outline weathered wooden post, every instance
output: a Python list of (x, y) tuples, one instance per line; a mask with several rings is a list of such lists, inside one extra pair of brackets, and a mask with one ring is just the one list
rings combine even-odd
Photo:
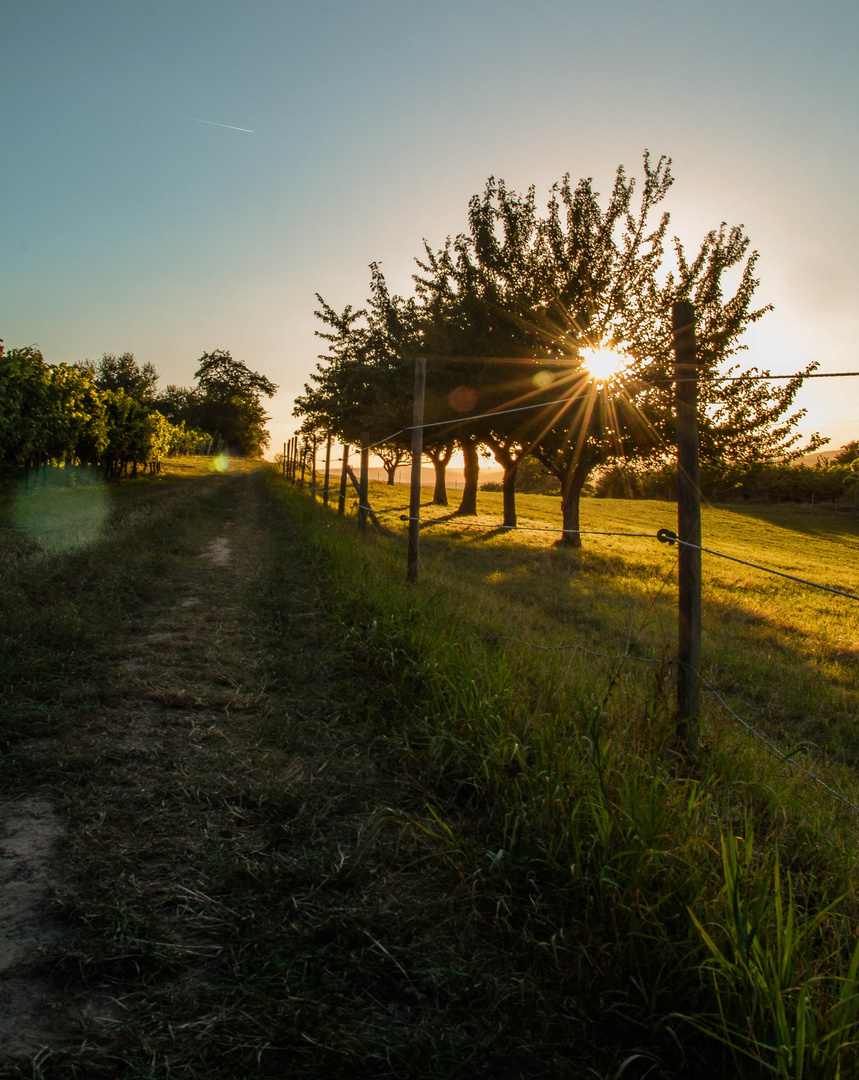
[(408, 530), (407, 582), (416, 583), (418, 576), (420, 521), (421, 465), (423, 450), (423, 435), (426, 368), (426, 359), (418, 356), (415, 367), (414, 398), (411, 454), (410, 499)]
[(697, 753), (701, 700), (700, 684), (702, 609), (700, 482), (697, 409), (699, 368), (696, 349), (694, 304), (687, 301), (672, 304), (672, 323), (675, 359), (675, 384), (678, 493), (678, 584), (679, 606), (677, 703), (677, 732), (691, 754)]
[(362, 533), (366, 532), (368, 513), (367, 515), (369, 468), (369, 433), (364, 431), (361, 437), (360, 477), (359, 492), (359, 526)]
[(299, 488), (303, 490), (305, 482), (306, 463), (308, 447), (308, 441), (305, 435), (300, 454), (300, 471)]
[(316, 501), (317, 483), (316, 470), (317, 448), (317, 440), (315, 432), (312, 439), (311, 477), (311, 496), (314, 502)]
[(329, 431), (327, 437), (325, 463), (325, 468), (323, 492), (323, 505), (327, 507), (329, 499), (330, 472), (332, 439), (332, 435)]
[(348, 477), (348, 462), (350, 450), (349, 444), (343, 444), (342, 468), (339, 492), (338, 511), (338, 515), (343, 515), (345, 512), (346, 494)]
[(283, 445), (282, 466), (282, 476), (285, 480), (286, 475), (287, 459), (287, 445), (286, 441)]

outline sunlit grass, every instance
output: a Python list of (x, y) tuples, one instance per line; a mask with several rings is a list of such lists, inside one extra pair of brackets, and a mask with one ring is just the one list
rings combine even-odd
[[(561, 526), (557, 499), (526, 495), (518, 501), (521, 530), (500, 531), (501, 496), (481, 492), (476, 517), (458, 518), (430, 503), (425, 490), (419, 586), (405, 587), (405, 543), (370, 534), (362, 541), (352, 521), (344, 522), (337, 576), (379, 630), (374, 651), (396, 642), (417, 667), (427, 743), (426, 766), (436, 791), (455, 792), (453, 802), (440, 802), (436, 842), (465, 859), (471, 842), (457, 831), (462, 792), (488, 810), (498, 860), (505, 860), (511, 889), (526, 891), (552, 924), (551, 945), (561, 965), (588, 960), (616, 1010), (633, 1017), (659, 1042), (659, 1032), (687, 1023), (722, 1040), (735, 1075), (844, 1077), (857, 1035), (856, 930), (859, 821), (855, 812), (758, 740), (706, 694), (700, 755), (688, 762), (673, 737), (676, 634), (676, 550), (656, 542), (656, 530), (675, 526), (676, 506), (664, 503), (585, 500), (582, 530), (647, 533), (636, 538), (584, 536), (582, 550), (552, 548)], [(859, 806), (856, 665), (857, 603), (705, 554), (703, 674), (738, 712), (800, 764)], [(706, 507), (703, 516), (704, 546), (851, 592), (859, 580), (859, 528), (851, 515), (784, 507)], [(370, 502), (388, 528), (402, 536), (406, 490), (371, 484)], [(321, 546), (341, 544), (328, 523)]]
[[(500, 531), (501, 494), (479, 492), (477, 516), (458, 519), (449, 509), (430, 505), (431, 491), (425, 488), (421, 531), (422, 582), (458, 596), (472, 619), (509, 628), (509, 636), (546, 646), (575, 646), (615, 657), (627, 654), (669, 660), (676, 652), (676, 549), (655, 540), (659, 528), (676, 528), (676, 505), (662, 502), (584, 499), (581, 529), (594, 532), (645, 533), (645, 537), (585, 535), (579, 553), (553, 549), (561, 524), (559, 499), (549, 496), (519, 496), (519, 530)], [(835, 758), (851, 763), (859, 762), (859, 738), (854, 732), (859, 703), (859, 603), (704, 553), (703, 560), (704, 598), (703, 676), (720, 690), (741, 714), (788, 741), (813, 740)], [(846, 591), (859, 591), (859, 522), (853, 515), (785, 506), (703, 508), (703, 547)], [(404, 536), (407, 489), (371, 483), (370, 501), (385, 526)], [(600, 658), (578, 660), (591, 671)], [(721, 712), (712, 698), (707, 711)]]

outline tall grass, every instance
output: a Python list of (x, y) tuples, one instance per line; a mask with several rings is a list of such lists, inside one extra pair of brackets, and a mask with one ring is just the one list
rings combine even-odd
[[(809, 784), (715, 709), (706, 715), (701, 754), (690, 762), (678, 751), (672, 727), (673, 576), (657, 544), (616, 541), (575, 554), (547, 548), (551, 538), (539, 533), (487, 537), (476, 529), (423, 538), (424, 563), (418, 588), (404, 586), (404, 549), (395, 541), (359, 536), (353, 526), (273, 480), (288, 513), (297, 519), (341, 619), (352, 664), (386, 673), (392, 701), (400, 701), (401, 727), (385, 737), (403, 743), (425, 784), (434, 823), (420, 826), (426, 839), (456, 864), (481, 916), (526, 937), (551, 968), (546, 987), (564, 994), (573, 978), (624, 1024), (627, 1075), (641, 1075), (650, 1067), (703, 1069), (703, 1074), (832, 1078), (849, 1076), (857, 1033), (857, 824), (847, 808)], [(730, 565), (708, 568), (706, 676), (733, 688), (739, 707), (756, 709), (755, 722), (795, 743), (825, 729), (823, 713), (836, 703), (840, 709), (815, 768), (857, 803), (856, 743), (841, 737), (856, 703), (836, 616), (813, 600), (806, 621), (795, 618), (795, 587), (761, 582), (742, 569), (743, 591)], [(769, 533), (769, 555), (787, 566), (812, 549), (802, 568), (850, 588), (857, 558), (833, 561), (832, 550), (856, 537), (841, 521), (815, 548), (794, 522), (747, 519), (756, 538)], [(731, 553), (748, 547), (732, 539), (720, 511), (710, 511), (704, 525)], [(403, 495), (378, 486), (370, 502), (393, 522)], [(635, 504), (635, 512), (664, 526), (670, 508)], [(619, 507), (603, 504), (605, 524), (622, 519)], [(648, 665), (622, 661), (622, 655), (645, 655)], [(525, 508), (536, 524), (538, 503)]]

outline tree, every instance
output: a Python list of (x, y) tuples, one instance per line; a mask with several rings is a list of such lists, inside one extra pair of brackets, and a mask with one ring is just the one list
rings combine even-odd
[[(185, 406), (193, 404), (191, 422), (215, 437), (221, 438), (231, 453), (240, 456), (259, 457), (269, 444), (269, 435), (265, 427), (269, 418), (261, 403), (262, 396), (272, 397), (278, 387), (264, 376), (249, 369), (244, 362), (233, 358), (228, 350), (216, 350), (202, 355), (195, 376), (197, 386), (195, 394), (185, 393)], [(180, 394), (174, 392), (174, 398), (181, 398)]]
[(387, 476), (387, 484), (392, 487), (395, 482), (396, 470), (409, 459), (409, 454), (406, 448), (400, 443), (393, 442), (379, 445), (375, 448), (375, 452), (381, 460)]
[[(515, 525), (515, 481), (520, 463), (530, 454), (560, 485), (563, 520), (562, 543), (578, 546), (580, 494), (594, 470), (609, 463), (668, 458), (675, 450), (671, 305), (689, 299), (695, 304), (701, 378), (701, 461), (787, 461), (824, 444), (817, 434), (803, 447), (795, 428), (804, 411), (792, 411), (796, 394), (813, 365), (780, 387), (769, 381), (767, 371), (739, 371), (732, 359), (743, 349), (742, 334), (770, 308), (754, 306), (756, 256), (741, 226), (710, 231), (691, 260), (675, 237), (673, 271), (667, 272), (665, 246), (669, 217), (658, 210), (673, 182), (668, 158), (653, 162), (645, 151), (642, 188), (619, 167), (604, 210), (589, 178), (572, 187), (569, 175), (553, 186), (545, 214), (538, 214), (533, 188), (521, 196), (490, 176), (483, 194), (469, 201), (469, 230), (434, 251), (427, 242), (415, 279), (416, 300), (389, 297), (379, 267), (373, 266), (372, 294), (366, 310), (337, 313), (322, 302), (330, 348), (296, 408), (354, 441), (362, 429), (379, 433), (409, 424), (411, 356), (427, 355), (428, 451), (458, 441), (465, 457), (466, 483), (460, 512), (474, 512), (481, 445), (491, 446), (504, 469), (505, 525)], [(610, 377), (592, 372), (594, 351), (614, 353), (620, 369)]]
[(328, 352), (320, 355), (316, 370), (295, 403), (294, 416), (305, 418), (301, 427), (328, 432), (347, 443), (358, 446), (364, 432), (386, 452), (406, 454), (411, 438), (402, 431), (411, 424), (413, 374), (409, 369), (418, 345), (415, 302), (391, 295), (379, 265), (371, 265), (370, 295), (364, 308), (356, 310), (349, 305), (340, 314), (317, 294), (319, 308), (315, 313), (327, 329), (317, 331), (317, 336), (328, 343)]
[(844, 445), (832, 459), (832, 463), (843, 465), (852, 465), (859, 460), (859, 441), (853, 440)]
[(159, 376), (152, 363), (146, 362), (141, 366), (136, 361), (132, 352), (125, 352), (119, 356), (105, 352), (96, 364), (85, 360), (81, 366), (92, 373), (96, 384), (102, 390), (122, 390), (129, 396), (142, 403), (151, 404), (155, 401), (157, 384)]
[[(505, 487), (513, 500), (511, 478), (521, 457), (530, 452), (561, 485), (563, 543), (579, 546), (579, 508), (582, 489), (594, 469), (610, 461), (671, 454), (674, 444), (671, 307), (678, 300), (692, 300), (696, 307), (698, 348), (703, 378), (701, 432), (702, 458), (744, 454), (759, 460), (801, 454), (822, 444), (818, 435), (801, 449), (794, 429), (803, 412), (789, 413), (803, 376), (776, 388), (753, 369), (730, 384), (713, 381), (728, 359), (745, 347), (738, 342), (745, 329), (769, 309), (752, 307), (757, 255), (740, 227), (710, 231), (692, 261), (675, 238), (676, 270), (666, 277), (663, 268), (668, 215), (650, 220), (673, 182), (668, 158), (655, 163), (644, 153), (644, 179), (637, 207), (633, 203), (635, 183), (620, 166), (605, 211), (588, 178), (571, 187), (569, 175), (553, 187), (545, 216), (538, 217), (532, 189), (521, 197), (490, 177), (483, 197), (471, 199), (468, 232), (419, 265), (429, 276), (417, 280), (441, 342), (459, 376), (471, 372), (477, 410), (499, 414), (482, 420), (474, 435), (493, 446), (505, 469)], [(623, 369), (611, 379), (592, 376), (587, 355), (598, 348), (622, 355)], [(741, 279), (733, 295), (725, 297), (723, 275), (737, 267)]]

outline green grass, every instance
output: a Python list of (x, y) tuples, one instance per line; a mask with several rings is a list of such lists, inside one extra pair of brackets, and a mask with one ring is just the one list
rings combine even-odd
[[(118, 484), (108, 524), (89, 544), (48, 548), (13, 525), (0, 530), (5, 578), (2, 783), (7, 792), (48, 785), (68, 814), (72, 881), (57, 898), (74, 936), (51, 960), (65, 987), (108, 994), (121, 1004), (113, 1027), (89, 1030), (85, 1042), (0, 1069), (7, 1076), (499, 1077), (848, 1077), (857, 1033), (857, 821), (849, 810), (754, 740), (708, 697), (699, 757), (685, 758), (672, 735), (676, 553), (650, 539), (586, 538), (581, 552), (551, 547), (557, 533), (476, 529), (499, 520), (500, 496), (480, 494), (480, 516), (425, 528), (418, 586), (405, 585), (404, 490), (373, 484), (370, 502), (400, 537), (358, 534), (353, 511), (342, 520), (269, 473), (255, 477), (205, 475)], [(859, 803), (849, 719), (855, 712), (855, 660), (844, 648), (848, 627), (827, 606), (848, 603), (727, 563), (706, 560), (705, 673), (734, 706), (851, 799)], [(708, 508), (704, 544), (787, 570), (816, 558), (810, 577), (850, 588), (857, 530), (847, 515)], [(650, 532), (674, 522), (671, 505), (586, 501), (582, 527)], [(213, 538), (254, 524), (260, 540), (230, 571), (208, 577), (201, 555)], [(519, 513), (544, 529), (559, 528), (556, 499), (525, 497)], [(143, 641), (150, 665), (129, 683), (116, 674)], [(661, 661), (642, 665), (621, 658), (627, 653)]]
[[(422, 585), (466, 595), (472, 619), (484, 619), (489, 630), (508, 627), (508, 636), (547, 646), (572, 646), (617, 656), (629, 653), (650, 658), (673, 657), (676, 643), (676, 549), (656, 542), (658, 528), (676, 528), (676, 506), (657, 502), (584, 499), (582, 530), (649, 533), (648, 539), (584, 535), (581, 552), (551, 550), (560, 528), (559, 499), (548, 496), (525, 496), (518, 499), (520, 530), (498, 533), (502, 496), (480, 492), (476, 518), (456, 518), (430, 503), (427, 489), (422, 514)], [(855, 765), (859, 760), (859, 738), (854, 721), (859, 708), (856, 674), (859, 657), (858, 603), (707, 554), (703, 556), (704, 600), (704, 678), (722, 691), (736, 710), (788, 746), (809, 742), (833, 760)], [(859, 592), (859, 518), (827, 510), (772, 506), (747, 509), (704, 507), (703, 546), (842, 590)], [(403, 534), (407, 491), (373, 483), (369, 500), (387, 527)], [(601, 665), (583, 656), (581, 664), (589, 681)]]
[[(566, 963), (580, 963), (614, 986), (611, 1006), (642, 1025), (657, 1044), (686, 1024), (713, 1032), (735, 1056), (734, 1068), (786, 1076), (846, 1076), (856, 1034), (856, 816), (821, 788), (768, 752), (707, 696), (700, 759), (686, 762), (673, 742), (671, 660), (675, 641), (676, 553), (652, 540), (585, 536), (581, 552), (552, 548), (552, 532), (496, 532), (501, 496), (484, 493), (475, 518), (455, 519), (425, 504), (420, 584), (410, 595), (403, 587), (405, 545), (370, 535), (337, 555), (347, 594), (363, 596), (378, 635), (389, 629), (420, 675), (426, 766), (440, 798), (437, 843), (467, 853), (470, 843), (457, 831), (456, 801), (491, 808), (486, 828), (501, 841), (495, 859), (535, 908), (553, 912), (545, 942)], [(704, 673), (737, 711), (857, 804), (855, 603), (705, 555)], [(857, 526), (851, 515), (777, 507), (744, 509), (707, 507), (704, 512), (704, 546), (841, 588), (855, 589), (859, 576)], [(675, 509), (668, 504), (585, 501), (582, 529), (652, 533), (673, 525)], [(370, 502), (387, 526), (400, 531), (405, 491), (371, 484)], [(521, 498), (520, 525), (559, 526), (556, 499)], [(664, 661), (646, 666), (617, 659), (627, 653)], [(741, 866), (726, 856), (737, 845), (746, 853)], [(755, 942), (751, 953), (739, 961), (741, 939)]]

